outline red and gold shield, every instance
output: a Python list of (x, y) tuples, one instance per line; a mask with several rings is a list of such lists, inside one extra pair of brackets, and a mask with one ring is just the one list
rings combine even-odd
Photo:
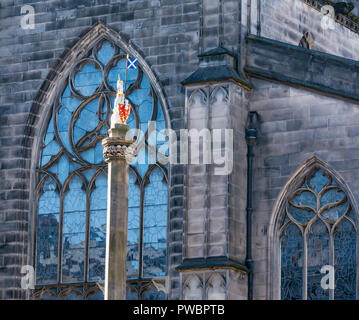
[(126, 124), (126, 122), (130, 114), (131, 107), (130, 104), (119, 103), (118, 105), (118, 109), (120, 120), (122, 124)]

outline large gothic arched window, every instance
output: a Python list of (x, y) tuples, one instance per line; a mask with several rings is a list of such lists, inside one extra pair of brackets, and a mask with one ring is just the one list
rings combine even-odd
[[(356, 219), (352, 204), (343, 188), (328, 170), (320, 166), (313, 166), (290, 192), (283, 209), (285, 213), (282, 219), (279, 234), (280, 256), (280, 297), (284, 300), (295, 300), (302, 299), (315, 300), (344, 299), (348, 300), (356, 299), (357, 275), (357, 242)], [(334, 269), (334, 290), (325, 286), (330, 284), (328, 278), (323, 279), (330, 271)]]
[(118, 75), (123, 79), (127, 78), (127, 95), (132, 107), (131, 115), (127, 123), (133, 129), (142, 129), (134, 135), (139, 150), (138, 156), (130, 166), (129, 187), (128, 249), (127, 258), (128, 288), (128, 299), (165, 299), (164, 293), (153, 286), (151, 280), (163, 281), (166, 275), (167, 203), (167, 167), (162, 165), (152, 156), (154, 148), (157, 153), (160, 145), (154, 146), (149, 142), (152, 138), (148, 123), (155, 123), (154, 134), (165, 128), (166, 124), (163, 110), (158, 98), (141, 65), (126, 71), (126, 52), (109, 39), (102, 37), (87, 48), (87, 53), (76, 62), (67, 76), (59, 83), (58, 93), (51, 108), (42, 140), (40, 158), (36, 173), (36, 189), (34, 210), (36, 218), (34, 260), (36, 276), (36, 286), (34, 297), (44, 298), (85, 299), (103, 299), (100, 287), (97, 283), (104, 280), (107, 191), (107, 165), (104, 161), (101, 141), (107, 134), (115, 96), (115, 88)]

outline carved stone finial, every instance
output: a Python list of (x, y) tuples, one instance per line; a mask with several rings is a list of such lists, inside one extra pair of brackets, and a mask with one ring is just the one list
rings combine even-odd
[(122, 82), (119, 75), (117, 83), (117, 91), (116, 98), (114, 103), (114, 107), (111, 118), (111, 128), (116, 128), (114, 127), (118, 124), (126, 124), (126, 122), (130, 114), (131, 108), (128, 99), (125, 99), (124, 87), (123, 80)]

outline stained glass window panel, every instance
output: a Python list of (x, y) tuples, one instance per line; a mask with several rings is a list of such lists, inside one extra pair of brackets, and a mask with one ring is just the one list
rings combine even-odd
[(83, 280), (84, 272), (85, 233), (86, 219), (86, 196), (83, 182), (78, 175), (74, 175), (69, 184), (69, 190), (66, 194), (64, 201), (63, 237), (62, 246), (62, 281), (67, 282), (79, 281)]
[(106, 224), (107, 202), (107, 174), (102, 173), (96, 178), (91, 196), (90, 209), (91, 207), (90, 218), (89, 241), (89, 265), (88, 276), (89, 280), (103, 280), (105, 275), (105, 262), (106, 240)]
[[(159, 291), (155, 286), (150, 286), (149, 288), (145, 290), (142, 294), (142, 300), (164, 300), (165, 298), (165, 294), (163, 291)], [(164, 286), (164, 282), (162, 282), (161, 285)]]
[(334, 240), (334, 251), (335, 287), (334, 296), (336, 300), (356, 300), (356, 232), (354, 227), (351, 222), (345, 219), (338, 226), (335, 231)]
[(150, 181), (145, 190), (144, 203), (144, 225), (143, 272), (144, 277), (159, 276), (164, 276), (166, 271), (166, 235), (167, 213), (167, 188), (162, 171), (158, 168), (155, 168), (150, 175)]
[[(42, 152), (39, 167), (40, 178), (46, 176), (46, 172), (52, 173), (59, 180), (59, 186), (57, 191), (53, 182), (51, 189), (39, 194), (37, 223), (36, 258), (37, 283), (63, 283), (104, 280), (107, 197), (107, 178), (105, 173), (98, 174), (99, 170), (106, 170), (103, 154), (102, 139), (108, 134), (109, 124), (114, 102), (116, 84), (119, 74), (123, 81), (126, 77), (126, 53), (114, 44), (106, 40), (101, 40), (92, 46), (82, 59), (75, 63), (69, 75), (60, 86), (63, 90), (53, 103), (48, 125), (43, 141)], [(155, 161), (149, 157), (147, 151), (142, 148), (138, 155), (145, 155), (141, 161), (134, 160), (133, 165), (137, 173), (131, 169), (129, 179), (129, 206), (127, 268), (128, 277), (141, 287), (143, 273), (140, 266), (144, 266), (147, 276), (165, 275), (166, 245), (167, 188), (166, 182), (158, 184), (156, 180), (156, 173), (150, 177), (153, 182), (149, 186), (142, 181)], [(132, 105), (132, 109), (128, 122), (131, 129), (141, 128), (146, 131), (150, 120), (156, 121), (157, 131), (165, 127), (164, 114), (157, 97), (139, 63), (138, 68), (129, 70), (127, 74), (127, 97)], [(149, 139), (144, 132), (136, 132), (137, 142), (144, 146)], [(75, 175), (67, 182), (74, 171), (81, 173), (83, 179)], [(62, 256), (60, 268), (57, 264), (59, 254)], [(157, 196), (152, 189), (160, 186)], [(60, 227), (63, 239), (58, 240)], [(64, 199), (61, 207), (60, 203), (60, 193)], [(62, 244), (62, 249), (59, 253), (58, 241)], [(162, 201), (150, 200), (160, 196)], [(85, 267), (87, 261), (87, 277), (85, 280)], [(163, 258), (152, 257), (163, 253)], [(141, 295), (140, 289), (136, 294), (138, 299)], [(58, 268), (62, 273), (57, 276)], [(91, 298), (101, 297), (97, 294)]]
[(329, 181), (328, 176), (322, 171), (324, 170), (317, 170), (312, 177), (309, 182), (309, 187), (314, 189), (317, 193), (319, 193)]
[(43, 193), (38, 200), (37, 235), (36, 244), (37, 242), (36, 263), (36, 275), (38, 283), (53, 283), (57, 281), (58, 253), (59, 216), (60, 198), (57, 190), (56, 189), (56, 183), (51, 178), (47, 178), (43, 186)]
[[(344, 299), (354, 299), (356, 295), (356, 230), (353, 224), (355, 220), (350, 203), (345, 193), (336, 180), (326, 171), (317, 168), (309, 172), (301, 186), (289, 198), (287, 206), (288, 214), (285, 219), (286, 223), (290, 221), (301, 224), (307, 237), (306, 246), (306, 262), (302, 269), (307, 278), (307, 287), (302, 289), (307, 292), (307, 299), (312, 300)], [(322, 287), (321, 281), (327, 274), (321, 273), (322, 267), (330, 265), (330, 257), (334, 258), (335, 282), (334, 292)], [(281, 246), (282, 297), (287, 296), (282, 292), (287, 289), (286, 274), (286, 264), (283, 264), (286, 257), (285, 250), (289, 250), (289, 242), (285, 244), (286, 238), (282, 235)], [(291, 290), (295, 290), (295, 286)]]
[(308, 255), (307, 270), (308, 292), (308, 300), (329, 300), (329, 290), (324, 290), (321, 285), (321, 280), (323, 276), (320, 272), (321, 268), (325, 265), (329, 265), (329, 234), (327, 229), (323, 222), (318, 219), (311, 227), (310, 232), (308, 238)]
[(127, 276), (133, 278), (139, 277), (139, 247), (140, 225), (140, 186), (136, 176), (132, 169), (130, 170), (129, 177), (129, 191), (128, 214), (128, 229), (127, 252)]
[(286, 300), (298, 300), (302, 299), (303, 281), (303, 240), (301, 232), (295, 224), (291, 223), (286, 229), (281, 239), (281, 299)]

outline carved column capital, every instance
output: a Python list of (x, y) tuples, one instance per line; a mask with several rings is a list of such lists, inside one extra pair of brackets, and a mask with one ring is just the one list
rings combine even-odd
[(122, 159), (127, 161), (128, 164), (132, 162), (133, 159), (136, 155), (136, 149), (134, 144), (134, 140), (126, 138), (126, 135), (129, 129), (127, 125), (120, 124), (116, 124), (116, 127), (109, 130), (109, 137), (103, 139), (102, 144), (104, 146), (103, 155), (107, 163), (114, 160), (118, 160)]
[(105, 139), (104, 138), (103, 144), (104, 148), (103, 153), (106, 163), (107, 162), (120, 159), (124, 159), (128, 162), (126, 163), (131, 163), (134, 158), (136, 155), (136, 151), (134, 147), (130, 145), (120, 144), (112, 144), (113, 141), (105, 141), (109, 138)]

